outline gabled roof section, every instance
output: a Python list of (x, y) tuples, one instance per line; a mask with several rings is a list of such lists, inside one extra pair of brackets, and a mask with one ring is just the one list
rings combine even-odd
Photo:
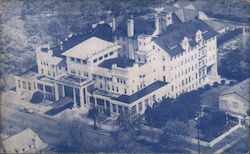
[(166, 82), (158, 81), (157, 81), (153, 83), (139, 91), (129, 96), (127, 95), (122, 95), (116, 98), (113, 98), (113, 100), (114, 100), (125, 103), (130, 104), (143, 97), (153, 92), (158, 89), (162, 88), (164, 86), (168, 84)]
[[(2, 142), (4, 149), (6, 153), (36, 153), (48, 146), (44, 143), (43, 142), (35, 132), (29, 128), (25, 130), (15, 135), (10, 137), (3, 141)], [(34, 146), (35, 144), (35, 148)]]
[(181, 42), (185, 36), (189, 39), (189, 42), (191, 46), (195, 46), (197, 43), (195, 40), (195, 33), (199, 30), (203, 32), (203, 34), (202, 34), (204, 39), (208, 39), (218, 34), (217, 33), (216, 31), (215, 31), (204, 22), (202, 20), (198, 19), (194, 20), (191, 20), (191, 21), (179, 24), (174, 24), (169, 26), (164, 32), (159, 35), (159, 37), (154, 39), (153, 41), (166, 51), (171, 57), (175, 56), (183, 52), (184, 51), (180, 45)]
[(125, 57), (116, 57), (118, 58), (108, 59), (99, 64), (98, 66), (104, 68), (111, 69), (113, 64), (115, 64), (118, 66), (116, 67), (124, 68), (128, 67), (132, 67), (135, 62), (135, 60)]
[[(107, 24), (99, 24), (93, 29), (89, 24), (83, 31), (85, 32), (78, 34), (76, 34), (72, 35), (63, 41), (61, 46), (59, 46), (52, 48), (53, 52), (54, 55), (58, 57), (62, 57), (61, 54), (65, 51), (66, 51), (80, 43), (94, 36), (105, 40), (108, 41), (112, 41), (112, 36), (113, 38), (112, 31), (111, 27)], [(61, 47), (62, 45), (62, 49)]]
[(250, 78), (247, 79), (237, 84), (222, 92), (221, 95), (236, 94), (249, 102), (250, 102)]
[(217, 32), (226, 27), (228, 27), (228, 25), (224, 23), (213, 20), (204, 20), (204, 22), (214, 29), (216, 32), (217, 30)]
[(101, 52), (108, 50), (112, 51), (117, 49), (121, 47), (120, 46), (108, 41), (106, 41), (96, 37), (92, 37), (75, 46), (63, 53), (61, 54), (64, 56), (72, 57), (74, 58), (83, 59), (83, 60)]
[(179, 18), (182, 22), (187, 22), (196, 18), (198, 18), (199, 14), (199, 12), (195, 10), (187, 9), (180, 9), (175, 12), (175, 13)]

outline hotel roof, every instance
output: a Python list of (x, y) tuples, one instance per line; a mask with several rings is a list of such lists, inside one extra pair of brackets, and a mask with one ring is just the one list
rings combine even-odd
[(75, 46), (63, 53), (61, 54), (64, 56), (72, 57), (75, 58), (84, 59), (89, 58), (99, 53), (107, 50), (112, 51), (117, 49), (121, 47), (111, 42), (106, 41), (96, 37), (92, 37)]
[(160, 34), (159, 37), (154, 39), (155, 43), (159, 45), (162, 48), (172, 57), (177, 55), (183, 52), (184, 50), (180, 45), (180, 44), (185, 36), (186, 37), (190, 40), (189, 41), (191, 47), (196, 45), (197, 43), (195, 40), (195, 34), (199, 29), (202, 33), (202, 35), (205, 40), (206, 40), (218, 34), (217, 33), (215, 30), (214, 30), (204, 22), (203, 21), (199, 19), (195, 19), (188, 22), (182, 23), (180, 24), (170, 25), (167, 30)]
[(114, 100), (125, 103), (130, 104), (143, 97), (153, 92), (158, 89), (163, 87), (164, 86), (168, 84), (166, 82), (158, 81), (157, 81), (153, 83), (139, 91), (129, 96), (127, 95), (122, 95), (116, 98), (113, 98), (113, 100)]
[(135, 62), (134, 60), (126, 57), (116, 57), (118, 58), (108, 59), (99, 64), (98, 66), (104, 68), (111, 69), (113, 64), (115, 64), (118, 66), (116, 67), (124, 68), (128, 67), (132, 67)]
[(62, 42), (62, 46), (63, 48), (60, 47), (60, 45), (52, 48), (53, 52), (54, 55), (58, 57), (62, 57), (61, 53), (68, 50), (73, 47), (82, 42), (94, 36), (108, 41), (112, 41), (112, 30), (108, 24), (98, 24), (95, 29), (91, 28), (91, 25), (87, 25), (84, 30), (83, 28), (84, 33), (77, 34), (73, 34), (63, 41)]

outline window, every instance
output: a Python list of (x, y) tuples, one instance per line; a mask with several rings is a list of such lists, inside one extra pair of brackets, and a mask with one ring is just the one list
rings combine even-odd
[(82, 60), (83, 65), (84, 64), (87, 64), (87, 60)]
[(147, 104), (148, 106), (149, 100), (150, 99), (145, 99), (145, 104)]
[(116, 112), (116, 105), (114, 104), (112, 104), (112, 111), (115, 112)]
[(44, 72), (43, 68), (42, 70), (41, 68), (41, 74), (45, 73)]
[(43, 85), (42, 84), (38, 84), (38, 88), (39, 90), (43, 90)]
[(19, 79), (18, 82), (18, 87), (21, 88), (21, 83)]
[(108, 101), (106, 101), (106, 107), (109, 108), (110, 106), (110, 102)]
[(157, 101), (156, 100), (156, 95), (153, 95), (152, 98), (153, 102)]
[(84, 72), (84, 76), (88, 77), (88, 72)]
[(163, 66), (163, 71), (165, 71), (165, 66)]
[(113, 55), (113, 52), (110, 52), (110, 55)]
[(100, 85), (101, 90), (103, 87), (101, 82)]
[(71, 73), (74, 74), (75, 74), (75, 70), (73, 69), (71, 69)]
[(45, 91), (52, 93), (52, 87), (45, 85)]
[(97, 59), (93, 59), (95, 60), (92, 62), (96, 63), (97, 61)]
[(104, 58), (107, 58), (108, 56), (108, 54), (106, 54), (105, 53)]
[(71, 59), (71, 61), (74, 61), (75, 60), (72, 56)]
[(48, 76), (50, 76), (50, 71), (48, 71)]
[(139, 106), (138, 104), (139, 108), (139, 111), (142, 111), (142, 102), (139, 102)]
[(107, 89), (110, 90), (110, 86), (108, 85), (107, 84)]
[(97, 99), (97, 105), (104, 106), (104, 100), (102, 99), (97, 98), (96, 101)]
[(124, 93), (127, 94), (127, 90), (128, 89), (124, 88)]
[(131, 109), (131, 114), (133, 115), (137, 113), (137, 108), (135, 104)]
[(121, 115), (122, 111), (122, 106), (118, 105), (118, 111)]
[(102, 60), (104, 58), (100, 57), (99, 56), (99, 60)]
[(116, 89), (117, 93), (119, 90), (117, 86)]
[(81, 63), (81, 60), (80, 59), (76, 59), (77, 61), (77, 63)]
[(31, 84), (32, 83), (28, 82), (28, 90), (31, 90)]
[(26, 89), (26, 82), (24, 81), (22, 81), (23, 87), (23, 89)]

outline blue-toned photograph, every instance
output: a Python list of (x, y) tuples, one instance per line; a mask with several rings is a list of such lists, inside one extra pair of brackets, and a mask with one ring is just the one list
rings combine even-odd
[(0, 0), (0, 153), (150, 153), (200, 154), (215, 153), (229, 153), (246, 154), (250, 152), (249, 142), (250, 108), (250, 0), (113, 0)]

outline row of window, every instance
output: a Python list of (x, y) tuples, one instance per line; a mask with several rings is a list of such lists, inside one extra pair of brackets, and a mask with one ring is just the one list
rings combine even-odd
[[(51, 76), (51, 74), (50, 70), (48, 70), (47, 75), (50, 76)], [(52, 76), (55, 77), (56, 75), (54, 71), (52, 71)], [(41, 69), (41, 74), (45, 74), (44, 71), (44, 69)]]
[(103, 55), (105, 56), (100, 56), (100, 57), (93, 60), (94, 63), (97, 63), (95, 62), (100, 61), (106, 58), (110, 55), (110, 56), (113, 55), (113, 51), (108, 54)]
[[(186, 86), (187, 85), (191, 83), (192, 83), (193, 77), (192, 79), (190, 75), (189, 77), (182, 80), (181, 81), (180, 85), (179, 83), (179, 88)], [(178, 87), (176, 86), (174, 90), (174, 87), (172, 84), (172, 91), (174, 91), (176, 89), (178, 89)], [(195, 78), (198, 79), (198, 73), (196, 73)], [(198, 83), (195, 84), (198, 85)]]
[[(32, 87), (30, 82), (22, 81), (22, 83), (19, 79), (18, 81), (18, 88), (21, 88), (27, 90), (31, 90), (32, 88), (30, 87)], [(35, 85), (34, 84), (34, 89), (36, 89)]]
[[(153, 102), (156, 102), (156, 95), (153, 95), (153, 96), (144, 100), (144, 102), (139, 102), (138, 105), (138, 112), (141, 112), (143, 109), (143, 105), (145, 109), (146, 109), (149, 104), (150, 99), (152, 103)], [(137, 113), (137, 105), (133, 105), (135, 106), (132, 106), (131, 111), (131, 115), (133, 115)]]
[(87, 60), (83, 60), (76, 58), (71, 57), (71, 59), (70, 57), (71, 61), (83, 64), (87, 64)]
[[(194, 48), (189, 48), (187, 51), (189, 52), (197, 48), (198, 47), (199, 48), (200, 47), (204, 47), (208, 40), (209, 42), (210, 40), (210, 39), (214, 40), (216, 38), (214, 37), (213, 37), (209, 39), (207, 40), (205, 40), (200, 43), (197, 43), (199, 44), (193, 47)], [(184, 54), (186, 53), (184, 52), (182, 53), (172, 57), (172, 59), (175, 59), (183, 55)], [(214, 46), (213, 49), (215, 48)], [(209, 49), (210, 49), (210, 48), (209, 47)]]
[(173, 78), (170, 80), (174, 81), (172, 80), (179, 78), (190, 73), (190, 72), (195, 71), (193, 70), (198, 68), (197, 64), (195, 64), (195, 66), (188, 67), (187, 69), (184, 70), (186, 71), (182, 70), (182, 71), (177, 73), (174, 75), (174, 79)]
[[(88, 77), (89, 76), (88, 72), (83, 72), (83, 75), (82, 73), (79, 69), (78, 71), (78, 76), (80, 76), (85, 75), (83, 76)], [(76, 74), (76, 70), (75, 69), (71, 69), (70, 72), (72, 74)]]
[(45, 90), (47, 92), (53, 93), (51, 92), (53, 92), (53, 88), (51, 86), (43, 85), (39, 83), (37, 85), (38, 89), (42, 91)]

